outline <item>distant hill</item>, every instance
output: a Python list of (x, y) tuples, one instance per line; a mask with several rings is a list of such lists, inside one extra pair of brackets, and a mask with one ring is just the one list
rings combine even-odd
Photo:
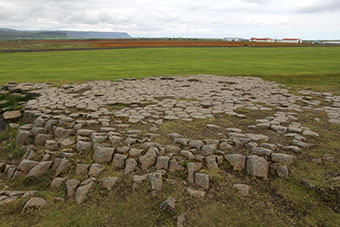
[(24, 30), (17, 30), (5, 28), (0, 28), (0, 40), (7, 40), (30, 39), (108, 39), (131, 38), (129, 34), (125, 32), (106, 32), (86, 31), (50, 31), (36, 30), (32, 31)]

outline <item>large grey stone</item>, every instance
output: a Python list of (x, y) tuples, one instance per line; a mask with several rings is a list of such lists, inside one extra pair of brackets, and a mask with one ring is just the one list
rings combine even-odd
[(195, 190), (188, 188), (187, 187), (187, 191), (191, 197), (202, 199), (205, 197), (205, 193), (207, 192), (199, 190)]
[(139, 162), (141, 163), (141, 168), (144, 170), (148, 168), (154, 164), (156, 159), (156, 154), (154, 150), (150, 149), (147, 153), (139, 158)]
[(110, 162), (112, 159), (113, 154), (115, 150), (114, 148), (104, 147), (97, 147), (94, 152), (93, 158), (95, 162), (100, 163)]
[(112, 190), (113, 186), (117, 183), (118, 179), (117, 177), (106, 177), (102, 179), (102, 181), (103, 187), (107, 189), (108, 190)]
[(157, 157), (156, 168), (159, 169), (163, 169), (167, 170), (169, 165), (169, 157), (165, 156), (159, 156)]
[(207, 165), (208, 168), (211, 169), (217, 169), (223, 162), (223, 156), (213, 155), (211, 155), (205, 158)]
[(59, 176), (59, 175), (68, 173), (69, 170), (71, 166), (72, 165), (70, 161), (65, 158), (63, 158), (60, 162), (60, 163), (57, 168), (56, 171), (55, 176)]
[(236, 188), (239, 192), (239, 194), (243, 196), (247, 196), (249, 195), (250, 187), (249, 185), (243, 184), (235, 184), (234, 183), (233, 188)]
[(254, 155), (251, 155), (247, 157), (247, 166), (246, 164), (247, 172), (250, 174), (254, 176), (260, 177), (267, 178), (267, 176), (269, 165), (266, 159), (265, 158)]
[(135, 170), (137, 166), (137, 161), (134, 161), (136, 160), (132, 158), (128, 158), (126, 161), (126, 162), (124, 170), (124, 174), (129, 174)]
[(270, 156), (272, 154), (272, 150), (266, 148), (260, 147), (256, 147), (252, 149), (251, 152), (256, 155), (263, 156)]
[(241, 154), (229, 154), (231, 155), (226, 155), (224, 156), (227, 161), (233, 166), (233, 170), (238, 171), (245, 169), (246, 163), (246, 156), (245, 156)]
[(194, 176), (195, 172), (199, 171), (202, 168), (203, 164), (201, 163), (194, 163), (190, 162), (192, 163), (188, 163), (187, 167), (188, 171), (188, 182), (192, 184), (193, 182), (194, 184)]
[(56, 177), (58, 178), (55, 178), (52, 182), (50, 186), (52, 189), (56, 189), (60, 187), (62, 183), (64, 183), (66, 180), (66, 178)]
[(20, 111), (6, 111), (8, 112), (4, 112), (3, 115), (3, 119), (6, 120), (15, 120), (21, 117), (22, 115)]
[(76, 175), (86, 174), (88, 173), (89, 165), (87, 164), (77, 164), (76, 167), (76, 171), (75, 169)]
[(32, 143), (33, 141), (33, 137), (31, 132), (22, 130), (19, 130), (16, 137), (16, 147), (18, 148), (22, 146), (23, 145), (28, 145)]
[(44, 199), (36, 197), (32, 197), (34, 198), (29, 199), (26, 203), (23, 209), (24, 211), (31, 208), (35, 209), (39, 209), (45, 206), (47, 202)]
[(290, 164), (294, 162), (294, 157), (292, 155), (284, 154), (277, 153), (273, 153), (271, 157), (272, 159), (272, 161), (277, 162)]
[(123, 154), (114, 154), (114, 157), (112, 161), (112, 167), (117, 169), (121, 169), (124, 168), (125, 163), (125, 159), (126, 160), (128, 156)]
[(105, 167), (97, 163), (93, 163), (90, 168), (88, 174), (90, 176), (96, 177), (97, 176), (105, 169)]
[(209, 189), (209, 175), (207, 174), (200, 173), (196, 173), (195, 176), (195, 184), (205, 189)]
[(77, 187), (80, 183), (80, 181), (75, 179), (69, 179), (66, 181), (67, 195), (68, 197), (72, 197), (74, 194)]
[(33, 176), (37, 176), (36, 177), (47, 173), (52, 164), (52, 162), (50, 161), (43, 161), (45, 162), (40, 162), (31, 169), (28, 174), (27, 177)]
[(92, 147), (92, 143), (91, 142), (79, 141), (78, 141), (76, 145), (76, 147), (77, 151), (81, 153), (89, 151)]
[(37, 134), (35, 138), (35, 146), (44, 146), (46, 141), (49, 140), (53, 139), (53, 135), (47, 134)]
[(27, 160), (29, 159), (25, 159), (21, 161), (18, 167), (18, 169), (24, 173), (25, 174), (29, 173), (32, 168), (38, 164), (38, 162), (37, 161)]
[(158, 172), (154, 172), (149, 174), (149, 178), (151, 186), (151, 188), (153, 195), (154, 196), (158, 195), (158, 192), (161, 191), (163, 181), (162, 183), (162, 174)]
[[(88, 194), (90, 191), (94, 183), (95, 182), (91, 181), (89, 183), (79, 186), (76, 191), (75, 197), (77, 205), (78, 204), (82, 204), (87, 198)], [(81, 183), (83, 184), (83, 182)]]
[(46, 140), (45, 144), (45, 148), (48, 150), (53, 151), (55, 151), (59, 149), (59, 145), (57, 141), (53, 140)]

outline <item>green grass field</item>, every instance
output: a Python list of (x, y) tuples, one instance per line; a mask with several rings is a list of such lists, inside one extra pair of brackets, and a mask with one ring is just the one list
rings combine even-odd
[(259, 76), (263, 78), (294, 86), (309, 86), (321, 90), (340, 90), (340, 47), (290, 47), (286, 48), (151, 48), (108, 50), (82, 51), (12, 53), (0, 53), (0, 85), (9, 81), (24, 82), (52, 82), (58, 84), (75, 81), (100, 80), (112, 80), (120, 78), (133, 77), (141, 78), (148, 76), (175, 75), (210, 74), (236, 76)]

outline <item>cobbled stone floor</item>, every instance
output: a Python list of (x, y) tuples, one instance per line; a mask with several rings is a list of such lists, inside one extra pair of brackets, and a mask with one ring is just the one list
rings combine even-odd
[[(101, 173), (108, 167), (121, 171), (124, 178), (132, 178), (136, 189), (142, 181), (150, 181), (152, 196), (157, 196), (162, 189), (163, 181), (170, 180), (167, 173), (181, 171), (186, 176), (182, 179), (187, 185), (187, 192), (193, 197), (202, 198), (210, 191), (209, 176), (205, 170), (219, 168), (224, 162), (231, 166), (234, 171), (244, 171), (250, 175), (267, 179), (270, 171), (277, 177), (289, 177), (289, 165), (295, 162), (297, 156), (311, 145), (318, 134), (300, 122), (302, 114), (309, 111), (326, 112), (330, 123), (340, 124), (340, 96), (334, 96), (329, 93), (320, 93), (309, 91), (290, 92), (290, 89), (275, 83), (252, 77), (225, 77), (209, 75), (197, 75), (185, 77), (160, 77), (140, 79), (127, 79), (115, 81), (97, 81), (53, 87), (48, 84), (20, 84), (10, 83), (4, 87), (9, 90), (34, 93), (38, 96), (26, 104), (23, 118), (25, 123), (19, 127), (16, 140), (16, 147), (26, 153), (18, 163), (0, 163), (0, 169), (8, 180), (14, 181), (20, 176), (40, 176), (47, 173), (55, 175), (50, 188), (57, 188), (65, 182), (67, 189), (67, 197), (75, 197), (77, 203), (82, 204), (95, 183), (111, 191), (120, 177), (102, 177)], [(217, 117), (239, 121), (246, 120), (248, 115), (238, 112), (242, 110), (273, 113), (263, 118), (260, 113), (252, 124), (246, 126), (246, 131), (240, 127), (232, 127), (217, 131), (214, 139), (208, 138), (204, 139), (190, 138), (186, 133), (172, 132), (162, 135), (162, 127), (170, 122), (182, 125), (211, 120), (204, 127), (208, 131), (224, 127), (213, 122)], [(34, 196), (35, 191), (13, 191), (9, 190), (0, 191), (0, 204), (5, 204), (23, 197)], [(241, 195), (247, 196), (251, 185), (235, 184)], [(279, 137), (288, 138), (281, 144), (272, 143), (273, 133)], [(171, 142), (166, 144), (154, 141), (165, 135)], [(78, 175), (87, 176), (82, 182), (74, 177)], [(205, 134), (201, 130), (196, 134)]]

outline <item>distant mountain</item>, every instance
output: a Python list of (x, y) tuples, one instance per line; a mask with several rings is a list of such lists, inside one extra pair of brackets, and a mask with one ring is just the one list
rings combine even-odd
[(0, 28), (0, 40), (7, 40), (30, 39), (112, 39), (131, 38), (129, 34), (125, 32), (106, 32), (86, 31), (51, 31), (35, 30), (31, 31), (25, 30), (17, 30), (4, 28)]
[(76, 31), (60, 31), (66, 33), (67, 37), (74, 39), (102, 39), (121, 38), (131, 38), (131, 37), (128, 33), (124, 32), (104, 32), (86, 31), (82, 32)]

